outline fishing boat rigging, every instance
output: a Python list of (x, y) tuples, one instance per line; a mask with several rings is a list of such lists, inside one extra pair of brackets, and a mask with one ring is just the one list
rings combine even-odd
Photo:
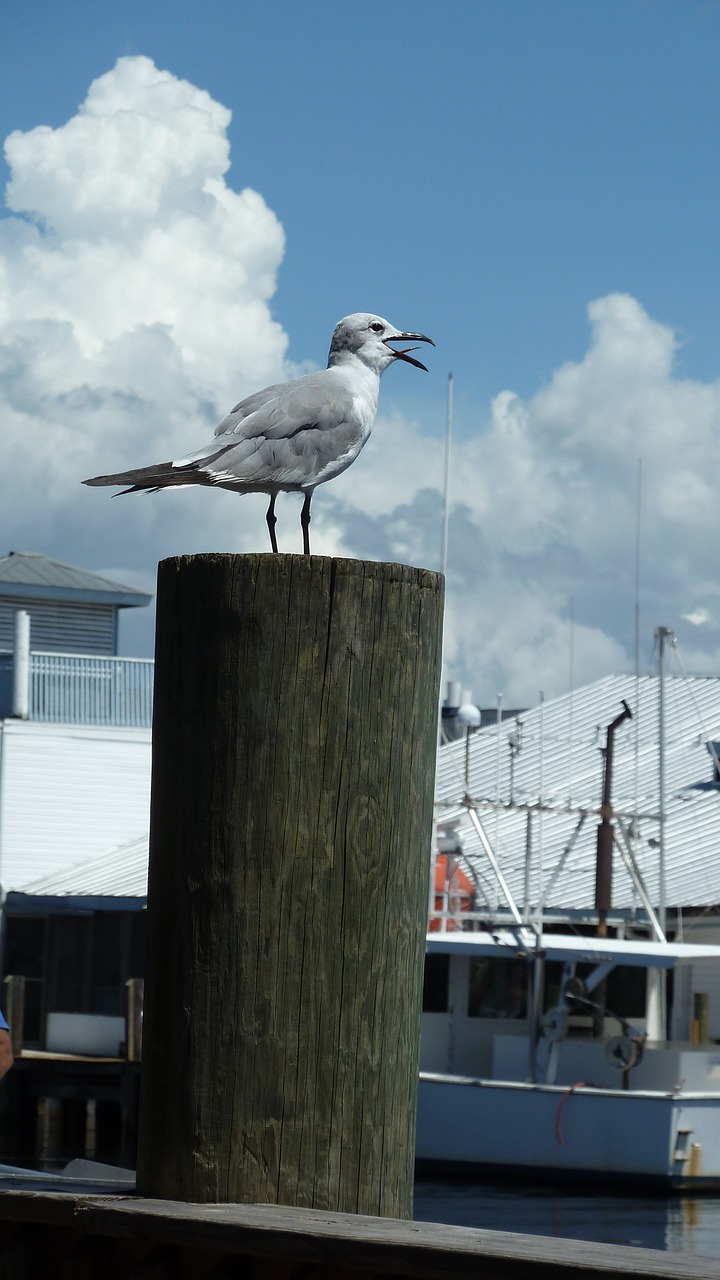
[[(451, 932), (436, 910), (428, 945), (421, 1059), (417, 1154), (421, 1164), (528, 1177), (529, 1173), (677, 1189), (720, 1189), (720, 1046), (701, 1041), (692, 1003), (698, 989), (694, 976), (720, 970), (720, 946), (711, 942), (688, 943), (675, 936), (680, 913), (674, 864), (672, 910), (667, 905), (667, 844), (678, 829), (678, 811), (685, 801), (705, 810), (718, 797), (700, 784), (669, 792), (667, 755), (655, 732), (667, 718), (666, 671), (656, 679), (609, 678), (593, 695), (578, 690), (571, 701), (574, 730), (572, 791), (562, 785), (563, 718), (568, 706), (550, 704), (522, 716), (522, 725), (497, 725), (442, 750), (438, 819), (447, 847), (455, 841), (454, 862), (476, 889), (471, 911), (466, 900)], [(708, 742), (720, 738), (720, 691), (712, 686), (711, 729), (691, 744), (693, 761), (699, 761)], [(511, 774), (505, 795), (496, 776), (500, 732), (508, 743)], [(598, 705), (622, 707), (604, 733), (591, 725)], [(543, 822), (544, 867), (534, 866), (531, 823)], [(591, 796), (599, 745), (605, 756), (600, 805)], [(652, 789), (649, 774), (653, 761), (667, 776)], [(665, 627), (659, 640), (676, 648), (671, 631)], [(680, 719), (677, 686), (673, 686), (673, 714)], [(492, 839), (485, 815), (497, 817)], [(460, 764), (460, 794), (451, 779)], [(667, 1009), (666, 986), (670, 974), (672, 1003)], [(617, 886), (611, 890), (615, 849)], [(538, 742), (546, 752), (539, 769)], [(628, 795), (633, 773), (640, 781)]]

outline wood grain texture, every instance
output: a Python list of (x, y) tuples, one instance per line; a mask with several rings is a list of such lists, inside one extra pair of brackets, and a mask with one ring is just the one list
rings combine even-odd
[(159, 571), (148, 932), (138, 1186), (142, 1194), (180, 1200), (274, 1203), (401, 1217), (411, 1216), (421, 986), (434, 777), (443, 598), (440, 575), (404, 566), (286, 555), (211, 556), (165, 560)]

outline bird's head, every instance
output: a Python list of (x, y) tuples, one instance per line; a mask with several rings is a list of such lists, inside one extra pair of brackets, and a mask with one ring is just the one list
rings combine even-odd
[(391, 343), (424, 342), (434, 346), (433, 340), (423, 334), (401, 331), (379, 316), (369, 313), (355, 313), (340, 320), (334, 330), (328, 360), (328, 367), (343, 363), (349, 358), (355, 357), (380, 374), (395, 360), (402, 360), (426, 371), (426, 366), (410, 355), (411, 348), (396, 349)]

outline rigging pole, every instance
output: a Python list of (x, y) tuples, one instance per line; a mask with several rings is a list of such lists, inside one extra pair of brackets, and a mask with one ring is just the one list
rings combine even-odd
[(658, 785), (659, 835), (659, 872), (658, 917), (663, 933), (667, 934), (666, 873), (666, 849), (665, 845), (666, 823), (666, 764), (665, 741), (666, 736), (665, 723), (665, 671), (664, 666), (665, 646), (667, 641), (674, 642), (674, 634), (671, 628), (663, 626), (657, 626), (654, 633), (658, 648), (658, 766), (659, 772)]

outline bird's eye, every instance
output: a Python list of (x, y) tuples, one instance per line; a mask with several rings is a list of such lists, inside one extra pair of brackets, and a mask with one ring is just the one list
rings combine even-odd
[(384, 325), (377, 321), (370, 324), (369, 328), (376, 333), (380, 333), (384, 332)]

